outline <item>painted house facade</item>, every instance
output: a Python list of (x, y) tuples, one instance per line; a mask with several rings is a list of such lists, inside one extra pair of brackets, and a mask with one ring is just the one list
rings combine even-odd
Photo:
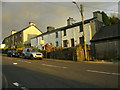
[[(79, 44), (83, 44), (84, 43), (83, 30), (82, 26), (82, 22), (79, 22), (75, 23), (73, 19), (73, 18), (68, 17), (70, 18), (67, 21), (67, 26), (66, 26), (59, 28), (49, 31), (46, 32), (31, 39), (31, 46), (34, 46), (40, 48), (38, 49), (42, 49), (42, 45), (43, 46), (47, 44), (51, 44), (54, 47), (59, 47), (57, 46), (66, 47), (73, 47)], [(99, 14), (101, 13), (96, 12), (92, 13), (95, 14), (93, 18), (89, 19), (84, 21), (84, 27), (86, 40), (86, 44), (90, 44), (91, 37), (96, 33), (96, 25), (95, 27), (96, 21), (99, 21), (101, 23), (103, 22), (98, 19), (100, 17), (101, 19), (102, 15)], [(94, 33), (91, 33), (92, 32)]]
[(31, 22), (29, 22), (29, 26), (17, 32), (16, 30), (12, 30), (11, 33), (11, 35), (5, 38), (2, 43), (6, 45), (6, 46), (10, 48), (10, 47), (14, 47), (15, 46), (19, 43), (23, 43), (25, 45), (31, 45), (30, 39), (33, 37), (37, 36), (38, 35), (42, 34), (42, 32), (37, 28), (35, 23)]

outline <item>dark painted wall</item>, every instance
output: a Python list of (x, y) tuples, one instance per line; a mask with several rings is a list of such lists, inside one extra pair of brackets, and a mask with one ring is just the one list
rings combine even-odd
[(115, 39), (113, 40), (109, 40), (94, 42), (92, 43), (91, 48), (92, 56), (96, 58), (97, 59), (118, 59), (119, 58), (120, 60), (120, 40), (119, 39)]

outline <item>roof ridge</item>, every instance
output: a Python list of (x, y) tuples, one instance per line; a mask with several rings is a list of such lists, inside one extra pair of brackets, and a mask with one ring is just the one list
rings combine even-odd
[[(45, 34), (54, 32), (58, 30), (62, 30), (74, 27), (74, 26), (78, 26), (78, 24), (82, 24), (82, 21), (78, 22), (77, 22), (71, 25), (64, 26), (53, 30), (48, 32), (45, 32), (32, 38), (31, 39), (41, 36)], [(95, 17), (88, 19), (84, 20), (84, 23), (89, 23), (87, 22), (95, 19), (96, 19), (96, 17)]]

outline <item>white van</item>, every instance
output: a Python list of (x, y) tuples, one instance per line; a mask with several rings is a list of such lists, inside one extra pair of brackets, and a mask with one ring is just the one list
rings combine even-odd
[(26, 48), (24, 49), (23, 49), (22, 53), (22, 57), (25, 58), (36, 59), (34, 58), (42, 59), (43, 57), (43, 55), (40, 51), (39, 53), (37, 49), (30, 48)]

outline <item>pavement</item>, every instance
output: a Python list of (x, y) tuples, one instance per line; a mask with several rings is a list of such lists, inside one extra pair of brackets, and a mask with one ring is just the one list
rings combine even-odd
[(119, 64), (120, 62), (109, 62), (105, 60), (101, 60), (93, 61), (76, 61), (68, 60), (64, 60), (56, 59), (44, 58), (45, 60), (49, 60), (56, 61), (63, 62), (76, 63), (94, 63), (107, 64)]

